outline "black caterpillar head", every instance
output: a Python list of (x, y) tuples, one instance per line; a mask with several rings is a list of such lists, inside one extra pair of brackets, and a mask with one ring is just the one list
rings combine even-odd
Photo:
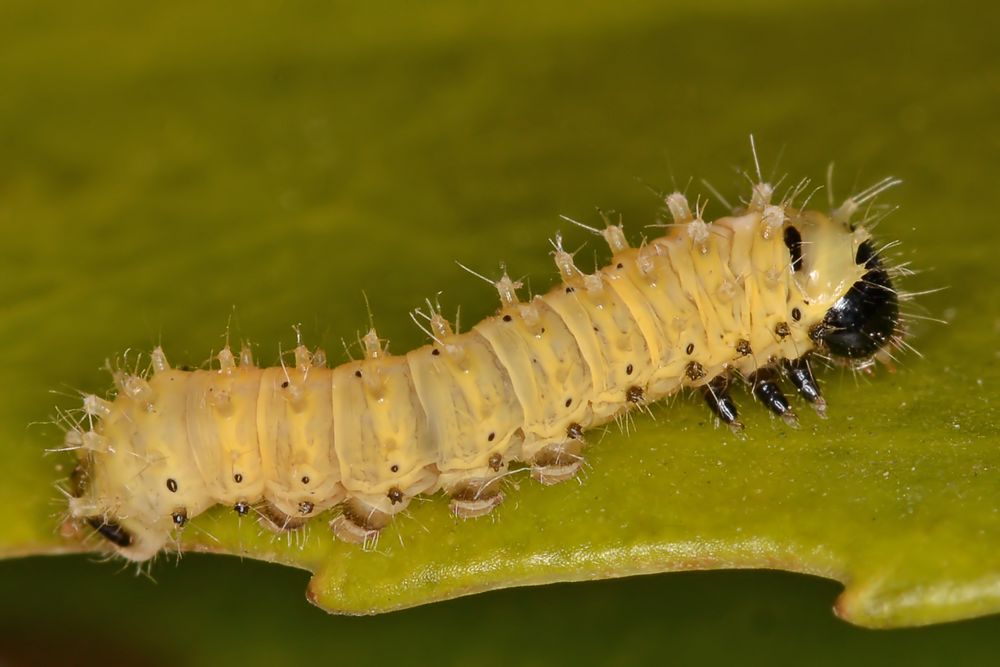
[(870, 241), (866, 240), (859, 245), (854, 261), (866, 270), (860, 279), (827, 311), (823, 320), (810, 331), (810, 336), (833, 356), (850, 359), (861, 359), (871, 357), (891, 340), (899, 325), (899, 305), (897, 293), (893, 287), (889, 276)]

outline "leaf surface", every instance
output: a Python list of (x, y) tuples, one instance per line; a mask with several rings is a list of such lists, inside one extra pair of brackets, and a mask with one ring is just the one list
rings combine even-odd
[[(594, 15), (549, 16), (524, 7), (521, 21), (466, 7), (399, 18), (366, 10), (321, 9), (309, 20), (255, 7), (238, 23), (213, 8), (109, 15), (99, 23), (115, 48), (95, 51), (76, 28), (93, 17), (64, 13), (37, 24), (29, 8), (9, 9), (3, 36), (10, 62), (0, 114), (0, 227), (2, 384), (0, 445), (6, 464), (0, 491), (0, 552), (7, 557), (97, 548), (97, 542), (63, 534), (55, 482), (69, 473), (70, 457), (40, 453), (60, 443), (53, 410), (78, 406), (78, 392), (106, 388), (103, 359), (162, 343), (174, 363), (200, 364), (230, 336), (255, 341), (258, 358), (272, 362), (295, 342), (291, 324), (342, 361), (341, 344), (366, 325), (365, 290), (381, 332), (398, 352), (423, 342), (405, 313), (442, 289), (446, 307), (461, 305), (465, 326), (495, 310), (493, 290), (465, 276), (454, 259), (488, 273), (502, 260), (540, 292), (553, 281), (546, 239), (560, 227), (585, 259), (604, 251), (556, 218), (560, 213), (594, 222), (593, 206), (620, 209), (635, 242), (654, 220), (658, 202), (630, 180), (633, 173), (669, 190), (671, 175), (705, 177), (732, 200), (743, 194), (728, 165), (750, 165), (744, 137), (754, 130), (767, 165), (787, 143), (782, 171), (821, 179), (831, 158), (843, 166), (841, 196), (863, 166), (863, 183), (893, 172), (907, 183), (887, 198), (902, 208), (879, 227), (881, 238), (903, 240), (902, 259), (924, 270), (904, 287), (950, 289), (916, 298), (912, 313), (947, 319), (948, 325), (913, 320), (914, 346), (897, 373), (868, 378), (835, 371), (823, 375), (831, 419), (822, 422), (798, 404), (804, 428), (790, 431), (742, 396), (747, 438), (714, 427), (699, 399), (681, 397), (620, 429), (592, 433), (582, 480), (546, 489), (517, 476), (495, 517), (477, 521), (454, 520), (440, 497), (421, 502), (386, 530), (374, 553), (336, 542), (321, 521), (294, 536), (274, 536), (220, 508), (197, 519), (182, 533), (183, 548), (245, 555), (311, 570), (310, 599), (330, 611), (357, 614), (390, 610), (501, 587), (689, 569), (774, 568), (817, 574), (845, 583), (835, 611), (850, 622), (872, 626), (919, 625), (1000, 610), (1000, 436), (997, 409), (1000, 247), (993, 209), (996, 145), (979, 140), (997, 108), (996, 54), (983, 30), (913, 12), (871, 8), (862, 22), (847, 9), (803, 10), (789, 4), (752, 16), (723, 3), (719, 9), (592, 8)], [(783, 34), (786, 51), (812, 54), (763, 71), (744, 56), (748, 34)], [(832, 24), (859, 46), (848, 52), (815, 52), (807, 36)], [(179, 26), (193, 27), (191, 49), (181, 49), (172, 38)], [(874, 39), (865, 27), (892, 23), (895, 29)], [(330, 40), (323, 26), (343, 26), (342, 39)], [(823, 108), (832, 90), (839, 91), (835, 113)], [(715, 35), (713, 49), (701, 49), (706, 28)], [(907, 65), (879, 54), (906, 51)], [(32, 34), (49, 46), (40, 58)], [(230, 40), (211, 38), (225, 24)]]

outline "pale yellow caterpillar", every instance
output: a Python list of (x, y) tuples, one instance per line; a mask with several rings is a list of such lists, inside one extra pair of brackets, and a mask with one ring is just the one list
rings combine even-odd
[(889, 345), (902, 342), (897, 293), (863, 222), (851, 224), (852, 214), (896, 181), (888, 179), (855, 196), (827, 215), (795, 205), (802, 186), (773, 204), (773, 187), (759, 179), (747, 204), (730, 216), (706, 223), (680, 192), (664, 197), (672, 222), (664, 236), (631, 248), (619, 223), (590, 230), (604, 237), (613, 253), (610, 264), (588, 275), (556, 238), (553, 254), (562, 282), (545, 294), (520, 301), (517, 284), (505, 274), (494, 283), (501, 297), (501, 310), (462, 333), (455, 332), (436, 306), (418, 312), (433, 342), (398, 357), (387, 353), (373, 328), (363, 338), (364, 358), (329, 369), (322, 352), (296, 346), (294, 367), (258, 368), (245, 347), (237, 358), (228, 346), (217, 355), (217, 368), (188, 371), (171, 368), (160, 347), (152, 352), (151, 374), (114, 373), (117, 392), (112, 401), (86, 395), (83, 416), (66, 434), (67, 446), (79, 451), (78, 481), (70, 499), (70, 517), (89, 524), (122, 555), (138, 562), (156, 555), (189, 519), (220, 503), (243, 515), (255, 509), (278, 529), (291, 529), (331, 509), (333, 535), (366, 544), (419, 494), (447, 493), (454, 513), (467, 519), (487, 514), (503, 500), (500, 481), (512, 463), (522, 462), (539, 482), (550, 484), (572, 478), (580, 469), (586, 430), (689, 387), (699, 388), (718, 418), (737, 429), (740, 425), (727, 385), (736, 378), (747, 380), (756, 398), (791, 424), (797, 419), (778, 385), (783, 373), (821, 414), (826, 408), (807, 361), (813, 350), (858, 366), (889, 355)]

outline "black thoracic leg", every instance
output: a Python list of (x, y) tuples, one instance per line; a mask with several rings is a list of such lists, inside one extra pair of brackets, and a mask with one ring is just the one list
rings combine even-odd
[(752, 392), (756, 399), (760, 401), (770, 410), (785, 421), (789, 426), (798, 427), (798, 420), (778, 383), (779, 377), (777, 372), (771, 367), (766, 367), (760, 369), (751, 375), (749, 379), (752, 387)]
[(826, 402), (822, 397), (817, 383), (811, 371), (807, 357), (804, 356), (798, 359), (785, 361), (785, 368), (789, 377), (801, 396), (814, 407), (819, 416), (826, 418)]
[(738, 411), (735, 403), (729, 393), (729, 378), (724, 374), (718, 376), (705, 385), (703, 389), (704, 398), (715, 415), (725, 423), (735, 430), (741, 430), (744, 426), (738, 419)]

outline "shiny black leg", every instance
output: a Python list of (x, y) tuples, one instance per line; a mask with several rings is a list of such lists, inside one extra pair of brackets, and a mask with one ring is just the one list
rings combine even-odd
[(826, 417), (826, 402), (822, 397), (818, 386), (810, 368), (807, 357), (802, 357), (795, 360), (785, 360), (785, 369), (790, 379), (802, 397), (813, 406), (817, 413), (822, 417)]
[(789, 426), (798, 427), (798, 421), (787, 399), (781, 390), (778, 382), (779, 378), (777, 371), (769, 367), (760, 369), (748, 378), (752, 387), (752, 392), (756, 399), (764, 404), (770, 411), (783, 419)]
[(729, 393), (729, 378), (724, 375), (719, 375), (703, 387), (703, 393), (705, 400), (715, 415), (734, 430), (741, 430), (744, 426), (738, 419), (738, 410)]

